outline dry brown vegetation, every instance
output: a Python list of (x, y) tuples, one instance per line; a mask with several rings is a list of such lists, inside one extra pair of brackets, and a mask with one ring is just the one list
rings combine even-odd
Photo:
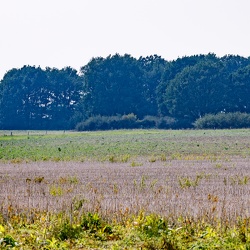
[(202, 159), (202, 157), (178, 160), (167, 159), (139, 158), (125, 163), (97, 162), (54, 162), (0, 163), (0, 196), (1, 212), (6, 220), (11, 211), (29, 213), (34, 210), (59, 212), (64, 211), (68, 214), (78, 210), (79, 216), (85, 211), (96, 212), (106, 219), (122, 220), (131, 214), (138, 214), (142, 209), (148, 213), (154, 213), (165, 216), (174, 223), (181, 217), (193, 218), (191, 220), (205, 220), (211, 223), (220, 221), (224, 223), (233, 224), (237, 222), (238, 218), (249, 218), (250, 199), (250, 178), (249, 169), (250, 157), (227, 157), (223, 159)]

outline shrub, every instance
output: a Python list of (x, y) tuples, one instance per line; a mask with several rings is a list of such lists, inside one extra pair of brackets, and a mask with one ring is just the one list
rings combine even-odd
[(165, 116), (166, 117), (162, 117), (158, 118), (158, 119), (156, 123), (157, 128), (162, 129), (178, 128), (176, 126), (177, 124), (175, 119), (174, 118)]
[(142, 120), (138, 120), (137, 122), (139, 127), (142, 128), (156, 128), (157, 126), (157, 120), (160, 119), (154, 116), (145, 116)]
[(81, 131), (105, 130), (116, 129), (133, 129), (140, 128), (144, 129), (155, 128), (164, 129), (175, 128), (177, 123), (176, 122), (174, 118), (168, 117), (145, 116), (142, 120), (138, 119), (136, 115), (132, 113), (130, 114), (125, 115), (109, 116), (103, 116), (97, 115), (99, 116), (89, 117), (88, 119), (77, 124), (76, 129), (76, 130)]
[(76, 125), (76, 130), (81, 131), (88, 130), (86, 131), (99, 130), (107, 130), (112, 128), (112, 126), (117, 126), (117, 124), (120, 118), (119, 116), (113, 116), (109, 117), (107, 116), (103, 116), (97, 115), (99, 116), (90, 117), (86, 120), (81, 122)]
[(123, 115), (119, 121), (119, 128), (124, 129), (131, 129), (136, 128), (138, 127), (137, 120), (137, 116), (135, 114), (131, 113), (132, 114), (124, 115)]
[(238, 112), (234, 112), (236, 113), (224, 113), (212, 114), (208, 114), (196, 120), (194, 124), (195, 128), (200, 129), (216, 129), (237, 128), (249, 128), (250, 126), (250, 114)]

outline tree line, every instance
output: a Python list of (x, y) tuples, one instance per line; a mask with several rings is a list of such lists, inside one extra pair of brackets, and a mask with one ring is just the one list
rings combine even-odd
[(137, 59), (128, 54), (122, 55), (117, 54), (106, 58), (100, 57), (91, 59), (89, 63), (81, 68), (79, 72), (71, 67), (66, 67), (62, 69), (52, 68), (43, 69), (33, 66), (24, 66), (19, 69), (13, 68), (6, 73), (0, 83), (0, 129), (91, 129), (102, 129), (102, 123), (109, 129), (116, 128), (137, 127), (182, 128), (192, 127), (195, 122), (208, 114), (213, 115), (220, 113), (250, 113), (250, 59), (236, 55), (227, 55), (219, 58), (214, 54), (187, 56), (172, 61), (168, 61), (157, 55), (148, 56)]

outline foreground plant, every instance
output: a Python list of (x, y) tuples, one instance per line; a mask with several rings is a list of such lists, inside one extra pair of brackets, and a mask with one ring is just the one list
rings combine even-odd
[(119, 222), (114, 221), (108, 222), (95, 213), (85, 213), (79, 218), (78, 216), (68, 217), (63, 214), (36, 212), (36, 216), (31, 220), (24, 214), (19, 214), (10, 216), (9, 220), (5, 221), (3, 216), (0, 217), (0, 248), (3, 249), (99, 249), (250, 249), (250, 229), (249, 225), (250, 219), (242, 220), (232, 227), (222, 224), (218, 221), (217, 225), (211, 225), (202, 221), (196, 221), (189, 218), (179, 218), (175, 223), (170, 225), (168, 219), (155, 214), (147, 214), (142, 211), (137, 215), (131, 215), (123, 221)]

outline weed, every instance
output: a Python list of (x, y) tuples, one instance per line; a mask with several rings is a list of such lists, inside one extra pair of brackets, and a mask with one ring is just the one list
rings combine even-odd
[(121, 158), (121, 162), (125, 163), (128, 162), (131, 156), (128, 154), (124, 155), (122, 155)]
[(136, 167), (144, 165), (143, 164), (139, 162), (132, 161), (131, 166), (132, 167)]
[(55, 226), (53, 230), (53, 235), (58, 239), (62, 241), (70, 239), (75, 239), (79, 238), (80, 235), (82, 231), (82, 229), (80, 225), (73, 225), (66, 221), (60, 225), (60, 224)]
[(237, 175), (236, 176), (232, 176), (230, 177), (230, 181), (231, 185), (237, 185), (235, 184), (240, 185), (247, 185), (249, 180), (249, 178), (250, 177), (246, 176), (241, 177)]
[(153, 163), (156, 162), (156, 159), (153, 155), (151, 158), (150, 156), (149, 162)]
[(181, 177), (178, 179), (180, 187), (184, 189), (185, 188), (193, 187), (197, 187), (199, 185), (199, 181), (204, 177), (201, 175), (196, 175), (195, 179), (191, 179), (190, 177)]
[(216, 163), (218, 164), (215, 164), (215, 168), (219, 169), (223, 167), (224, 166), (220, 163)]
[[(42, 183), (44, 181), (44, 177), (42, 176), (37, 176), (39, 177), (35, 177), (34, 180), (35, 183)], [(26, 179), (26, 182), (28, 182), (28, 179)]]
[(87, 230), (91, 233), (96, 232), (99, 228), (100, 230), (102, 222), (98, 214), (94, 213), (96, 214), (89, 213), (82, 218), (81, 226), (82, 226), (84, 230)]
[(165, 154), (161, 154), (160, 159), (162, 161), (166, 161), (167, 159), (167, 158)]
[(112, 163), (117, 162), (117, 160), (115, 156), (113, 155), (112, 155), (108, 156), (109, 163), (110, 162)]
[(17, 158), (14, 159), (13, 160), (12, 158), (11, 163), (16, 164), (22, 163), (23, 161), (23, 159)]
[(146, 176), (142, 175), (140, 183), (140, 188), (142, 189), (146, 188), (146, 181), (148, 178)]
[(150, 184), (150, 188), (153, 189), (157, 183), (159, 181), (157, 179), (153, 180)]
[(113, 190), (114, 194), (117, 194), (118, 192), (118, 185), (115, 183), (113, 186)]
[(171, 155), (171, 159), (174, 160), (180, 160), (182, 157), (180, 153), (175, 153)]
[(2, 246), (7, 249), (12, 248), (18, 246), (18, 242), (15, 240), (14, 239), (12, 236), (8, 235), (7, 235), (2, 238), (0, 238), (0, 246)]
[(78, 184), (79, 181), (77, 177), (75, 176), (72, 176), (68, 177), (68, 180), (70, 184)]
[(219, 200), (218, 196), (210, 194), (208, 194), (208, 200), (214, 202), (218, 202)]
[(49, 191), (50, 195), (55, 196), (62, 196), (64, 192), (63, 191), (62, 187), (60, 186), (52, 185), (51, 187), (50, 185)]
[(72, 202), (71, 206), (72, 206), (74, 212), (77, 211), (79, 211), (83, 206), (86, 201), (86, 199), (78, 199), (75, 197)]

